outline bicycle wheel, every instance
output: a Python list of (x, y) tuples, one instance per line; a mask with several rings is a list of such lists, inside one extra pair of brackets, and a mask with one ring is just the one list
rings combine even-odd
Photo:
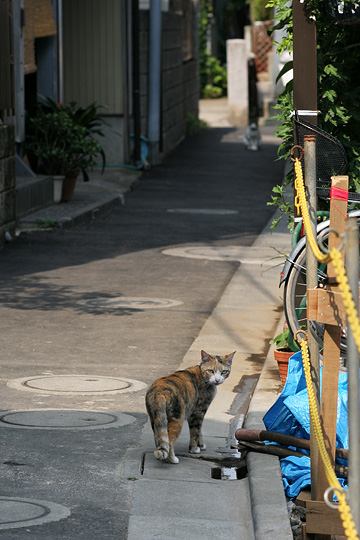
[[(306, 245), (304, 245), (292, 263), (285, 285), (284, 292), (284, 310), (287, 323), (292, 334), (295, 335), (298, 330), (307, 328), (306, 305)], [(320, 344), (323, 337), (323, 325), (314, 321), (312, 321), (310, 329)], [(327, 276), (326, 269), (326, 265), (318, 265), (318, 281), (319, 285), (325, 284)], [(326, 246), (329, 233), (329, 223), (318, 233), (318, 237)], [(346, 336), (344, 327), (342, 334), (341, 347), (343, 353), (346, 349)], [(358, 210), (349, 213), (349, 217), (358, 217), (358, 226), (360, 229), (360, 211)]]

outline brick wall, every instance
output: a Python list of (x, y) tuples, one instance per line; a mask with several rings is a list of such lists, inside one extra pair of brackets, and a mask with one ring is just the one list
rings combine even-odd
[[(169, 12), (162, 14), (162, 64), (161, 129), (161, 151), (164, 156), (173, 150), (186, 135), (186, 121), (188, 114), (198, 116), (199, 82), (198, 77), (197, 46), (195, 37), (193, 37), (192, 52), (189, 56), (189, 44), (184, 45), (184, 36), (190, 32), (185, 32), (184, 24), (189, 24), (189, 18), (180, 13)], [(148, 12), (142, 12), (140, 22), (141, 34), (140, 41), (141, 103), (142, 125), (142, 133), (146, 135), (147, 131), (148, 56)], [(192, 36), (196, 36), (195, 9), (190, 23), (192, 27)]]
[(8, 230), (13, 230), (15, 226), (15, 160), (14, 153), (15, 149), (14, 136), (14, 131), (12, 127), (4, 125), (0, 125), (0, 242), (3, 241), (4, 232)]

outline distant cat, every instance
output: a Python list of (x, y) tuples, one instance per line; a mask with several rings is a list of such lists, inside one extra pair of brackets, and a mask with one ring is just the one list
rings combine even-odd
[(179, 436), (185, 419), (187, 419), (190, 430), (190, 436), (189, 453), (198, 453), (206, 449), (201, 432), (204, 416), (216, 393), (216, 386), (222, 383), (229, 376), (232, 362), (235, 352), (224, 356), (213, 356), (201, 350), (201, 364), (158, 379), (151, 385), (146, 395), (146, 407), (150, 418), (155, 440), (155, 447), (154, 456), (159, 460), (177, 464), (179, 460), (174, 453), (174, 444)]

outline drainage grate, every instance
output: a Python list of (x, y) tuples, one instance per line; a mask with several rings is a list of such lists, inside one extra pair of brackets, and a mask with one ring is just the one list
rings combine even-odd
[(211, 478), (217, 480), (240, 480), (247, 477), (247, 468), (245, 464), (244, 465), (233, 467), (228, 466), (216, 467), (211, 468)]
[(51, 502), (33, 499), (23, 499), (5, 496), (0, 498), (0, 530), (27, 527), (60, 520), (70, 516), (70, 510), (62, 505), (56, 504)]
[(243, 264), (267, 266), (275, 266), (277, 263), (276, 254), (272, 248), (267, 248), (251, 246), (218, 246), (205, 245), (201, 246), (194, 246), (171, 248), (161, 251), (165, 255), (196, 259), (202, 259), (222, 261), (236, 261)]
[(64, 395), (113, 394), (135, 392), (146, 388), (146, 384), (140, 381), (130, 379), (104, 376), (82, 375), (70, 375), (45, 375), (15, 379), (8, 381), (8, 386), (17, 390), (22, 390), (34, 392), (42, 394)]
[(83, 305), (92, 310), (100, 310), (108, 312), (124, 309), (137, 310), (166, 309), (184, 304), (182, 302), (174, 299), (139, 297), (126, 297), (122, 296), (116, 297), (112, 297), (96, 296), (98, 297), (93, 297), (77, 302), (81, 305)]
[(136, 420), (133, 416), (121, 413), (108, 413), (93, 411), (88, 411), (56, 409), (40, 409), (38, 410), (16, 411), (6, 412), (0, 415), (0, 427), (27, 429), (58, 430), (91, 430), (123, 427), (132, 423)]

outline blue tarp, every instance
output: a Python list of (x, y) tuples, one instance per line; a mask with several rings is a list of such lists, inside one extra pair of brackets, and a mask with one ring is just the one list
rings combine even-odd
[[(265, 415), (263, 420), (267, 430), (288, 434), (298, 437), (309, 439), (310, 435), (310, 428), (309, 409), (305, 378), (302, 365), (301, 352), (297, 352), (290, 359), (286, 383), (278, 399)], [(302, 489), (310, 485), (311, 481), (310, 474), (310, 460), (308, 456), (302, 457), (289, 457), (280, 460), (285, 491), (287, 496), (291, 498), (296, 497)], [(348, 448), (347, 386), (347, 372), (339, 372), (337, 419), (337, 437), (336, 441), (337, 447)]]

